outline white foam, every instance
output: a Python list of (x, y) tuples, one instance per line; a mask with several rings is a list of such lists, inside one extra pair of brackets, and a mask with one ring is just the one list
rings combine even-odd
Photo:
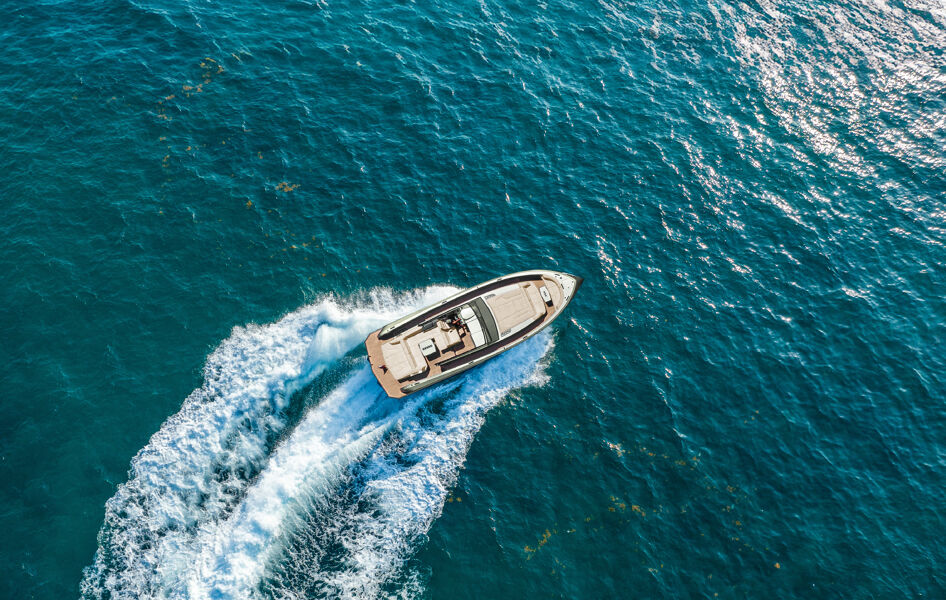
[(85, 597), (135, 598), (174, 595), (181, 573), (191, 569), (188, 561), (198, 533), (209, 529), (215, 521), (227, 516), (244, 494), (249, 478), (264, 468), (271, 441), (285, 426), (283, 413), (289, 398), (364, 339), (369, 332), (405, 313), (444, 297), (454, 290), (440, 286), (404, 297), (378, 291), (362, 302), (348, 306), (329, 298), (307, 306), (270, 325), (238, 327), (208, 358), (204, 371), (205, 383), (185, 400), (181, 410), (167, 421), (132, 461), (129, 479), (106, 504), (106, 515), (93, 565), (85, 570), (81, 590)]
[[(309, 411), (301, 423), (271, 457), (266, 469), (248, 490), (246, 496), (228, 519), (204, 528), (200, 533), (183, 580), (188, 598), (247, 598), (259, 584), (271, 552), (284, 531), (291, 530), (313, 500), (326, 492), (348, 465), (364, 456), (380, 439), (400, 411), (397, 404), (390, 403), (365, 365)], [(368, 418), (378, 402), (391, 406), (394, 411), (377, 418)]]
[[(320, 596), (347, 598), (376, 598), (385, 594), (384, 587), (407, 559), (417, 539), (424, 535), (442, 511), (448, 491), (454, 483), (474, 436), (483, 423), (486, 413), (504, 398), (510, 389), (530, 384), (540, 385), (546, 381), (542, 369), (542, 358), (552, 345), (551, 335), (543, 333), (462, 378), (456, 391), (434, 389), (430, 391), (444, 403), (431, 411), (431, 396), (388, 419), (392, 430), (385, 443), (375, 445), (368, 456), (355, 467), (360, 507), (327, 511), (345, 552), (341, 567), (336, 563), (324, 568), (307, 551), (295, 556), (288, 550), (279, 557), (285, 563), (278, 568), (282, 574), (273, 585), (273, 594), (278, 597), (295, 597), (300, 582), (316, 582)], [(244, 587), (225, 597), (246, 597), (256, 588)]]

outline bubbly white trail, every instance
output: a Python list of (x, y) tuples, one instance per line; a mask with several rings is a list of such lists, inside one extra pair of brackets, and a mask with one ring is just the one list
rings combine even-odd
[[(453, 382), (395, 401), (386, 397), (366, 366), (360, 369), (310, 411), (288, 439), (274, 453), (268, 465), (230, 517), (202, 530), (197, 554), (186, 559), (195, 566), (187, 575), (186, 597), (196, 599), (253, 598), (273, 565), (280, 573), (290, 573), (286, 586), (273, 592), (282, 597), (307, 597), (299, 587), (315, 587), (320, 597), (378, 598), (386, 581), (408, 555), (413, 540), (427, 531), (442, 509), (448, 489), (454, 481), (471, 442), (487, 411), (500, 401), (509, 389), (537, 380), (537, 366), (552, 342), (545, 334)], [(305, 534), (312, 516), (324, 521), (315, 525), (342, 533), (338, 541), (344, 549), (343, 567), (321, 565), (310, 558), (321, 549), (309, 547), (296, 555), (288, 548), (289, 539)], [(338, 502), (339, 485), (345, 495), (359, 495), (371, 510), (321, 510)], [(357, 471), (358, 482), (353, 490), (351, 471)], [(308, 546), (323, 543), (310, 536)], [(438, 402), (437, 412), (428, 408)]]
[[(296, 528), (312, 500), (326, 493), (348, 465), (364, 456), (382, 437), (394, 418), (406, 409), (388, 400), (367, 367), (363, 367), (310, 410), (292, 434), (274, 453), (267, 466), (228, 519), (211, 525), (200, 532), (194, 554), (184, 557), (191, 567), (186, 574), (186, 598), (248, 598), (258, 586), (275, 545), (284, 533)], [(378, 403), (389, 406), (389, 410), (375, 418), (369, 416)]]
[(200, 533), (231, 514), (256, 474), (267, 471), (265, 462), (275, 440), (286, 425), (284, 411), (292, 394), (306, 385), (365, 338), (368, 333), (399, 316), (450, 295), (452, 288), (434, 287), (402, 297), (379, 291), (361, 303), (346, 305), (329, 298), (297, 310), (273, 324), (239, 327), (209, 356), (204, 371), (204, 384), (186, 399), (180, 411), (167, 421), (132, 461), (129, 478), (106, 504), (105, 518), (93, 564), (85, 569), (81, 589), (83, 597), (135, 598), (166, 597), (185, 590), (177, 586), (194, 566), (188, 563)]
[(482, 425), (488, 411), (495, 406), (514, 388), (545, 383), (543, 360), (552, 346), (551, 334), (543, 333), (482, 367), (465, 379), (456, 394), (451, 395), (437, 411), (419, 410), (400, 420), (390, 442), (376, 448), (359, 469), (358, 478), (364, 485), (361, 500), (363, 507), (352, 515), (341, 541), (347, 552), (343, 567), (313, 574), (323, 581), (330, 596), (344, 598), (376, 598), (386, 595), (383, 587), (408, 557), (416, 540), (428, 532), (434, 521), (440, 516), (449, 490), (454, 484), (475, 435)]

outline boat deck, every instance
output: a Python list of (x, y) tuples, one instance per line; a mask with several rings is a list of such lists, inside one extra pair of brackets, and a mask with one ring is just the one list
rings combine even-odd
[[(407, 395), (401, 391), (401, 387), (420, 380), (439, 375), (443, 372), (440, 364), (475, 349), (470, 333), (461, 329), (460, 334), (461, 344), (439, 352), (437, 356), (427, 360), (427, 370), (419, 374), (399, 382), (386, 368), (383, 363), (381, 345), (385, 342), (378, 338), (377, 332), (372, 333), (366, 340), (366, 346), (372, 371), (375, 376), (389, 396), (396, 398)], [(377, 360), (372, 359), (377, 356)]]
[[(478, 349), (474, 345), (470, 332), (461, 326), (459, 330), (461, 343), (449, 349), (440, 351), (436, 356), (427, 360), (427, 369), (423, 372), (403, 380), (397, 380), (384, 365), (381, 345), (389, 340), (380, 340), (376, 331), (366, 339), (366, 347), (373, 374), (390, 397), (399, 398), (408, 395), (400, 389), (410, 384), (442, 374), (445, 368), (452, 369), (478, 357), (496, 351), (496, 345), (489, 344)], [(545, 305), (545, 313), (520, 332), (502, 341), (502, 347), (508, 347), (541, 325), (557, 312), (558, 307)]]
[(499, 348), (505, 349), (514, 345), (520, 340), (528, 335), (536, 329), (541, 327), (546, 322), (555, 314), (559, 311), (558, 307), (546, 305), (545, 313), (523, 329), (516, 333), (504, 339), (499, 343), (486, 345), (471, 351), (456, 359), (450, 358), (444, 359), (448, 364), (442, 365), (448, 369), (452, 369), (477, 358), (495, 352)]

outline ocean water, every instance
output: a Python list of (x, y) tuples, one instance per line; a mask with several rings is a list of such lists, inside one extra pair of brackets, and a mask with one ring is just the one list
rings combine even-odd
[[(0, 297), (5, 310), (0, 326), (0, 598), (214, 598), (946, 598), (946, 541), (946, 9), (938, 1), (562, 2), (170, 2), (166, 0), (43, 1), (4, 5), (0, 37)], [(373, 328), (462, 287), (526, 267), (561, 269), (586, 278), (575, 301), (549, 331), (479, 369), (402, 401), (387, 400), (368, 372), (361, 342)]]

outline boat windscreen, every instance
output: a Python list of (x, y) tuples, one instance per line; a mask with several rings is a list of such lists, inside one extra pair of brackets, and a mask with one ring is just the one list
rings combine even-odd
[(494, 316), (485, 302), (482, 298), (476, 298), (468, 304), (474, 311), (482, 326), (486, 339), (487, 344), (491, 343), (499, 339), (499, 334), (496, 322)]

